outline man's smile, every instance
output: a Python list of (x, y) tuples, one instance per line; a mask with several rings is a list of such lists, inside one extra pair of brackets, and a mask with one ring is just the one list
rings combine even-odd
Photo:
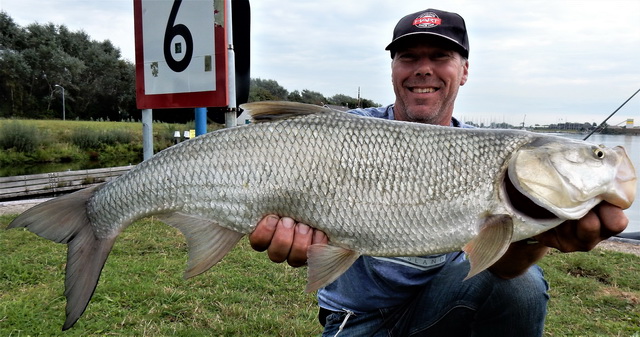
[(435, 92), (439, 90), (439, 88), (430, 87), (426, 88), (420, 87), (409, 87), (408, 90), (414, 93), (431, 93)]

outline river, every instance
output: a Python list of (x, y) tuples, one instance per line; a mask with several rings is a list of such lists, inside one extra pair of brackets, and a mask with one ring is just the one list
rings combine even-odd
[[(593, 134), (587, 141), (598, 144), (603, 144), (609, 147), (611, 147), (619, 145), (624, 147), (635, 167), (637, 176), (640, 177), (640, 136), (622, 135), (613, 135)], [(636, 187), (636, 200), (629, 209), (625, 210), (625, 213), (630, 220), (630, 223), (625, 231), (626, 233), (635, 232), (640, 232), (640, 182)], [(570, 138), (579, 139), (583, 139), (586, 135), (578, 134), (558, 134), (558, 135)]]

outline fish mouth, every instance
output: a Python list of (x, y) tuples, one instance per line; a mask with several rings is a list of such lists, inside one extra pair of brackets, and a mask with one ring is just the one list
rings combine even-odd
[(516, 187), (509, 177), (508, 171), (504, 176), (504, 187), (508, 201), (512, 208), (519, 213), (528, 217), (543, 222), (559, 219), (559, 217), (545, 208), (539, 205), (532, 200), (517, 189)]

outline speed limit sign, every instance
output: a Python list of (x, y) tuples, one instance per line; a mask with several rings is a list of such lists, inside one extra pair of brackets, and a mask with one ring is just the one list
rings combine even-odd
[(215, 107), (223, 107), (228, 105), (227, 59), (225, 25), (225, 0), (134, 0), (136, 55), (137, 104), (139, 109)]

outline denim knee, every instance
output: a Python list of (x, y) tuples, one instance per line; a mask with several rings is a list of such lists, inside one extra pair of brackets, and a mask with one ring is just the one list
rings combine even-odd
[(528, 271), (522, 275), (512, 279), (506, 280), (502, 280), (494, 276), (495, 279), (494, 296), (504, 296), (508, 298), (513, 302), (527, 304), (538, 303), (546, 308), (546, 305), (549, 299), (549, 293), (548, 295), (549, 286), (547, 281), (545, 280), (543, 271), (539, 266), (535, 265), (528, 269)]

